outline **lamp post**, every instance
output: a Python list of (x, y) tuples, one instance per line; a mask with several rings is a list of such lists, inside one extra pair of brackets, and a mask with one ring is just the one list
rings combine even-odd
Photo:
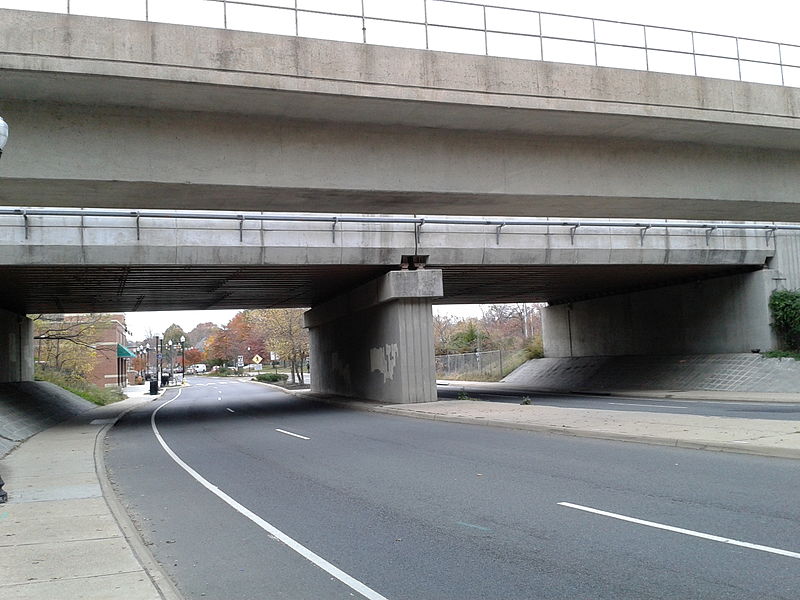
[(186, 338), (183, 334), (180, 338), (181, 360), (182, 375), (181, 376), (181, 385), (184, 384), (186, 372), (185, 367), (185, 346)]
[(9, 128), (7, 123), (0, 116), (0, 157), (2, 157), (2, 153), (5, 146), (7, 142), (9, 135)]
[(174, 375), (173, 371), (174, 365), (174, 358), (173, 349), (174, 343), (172, 339), (168, 340), (169, 358), (169, 380), (174, 382)]
[(144, 345), (145, 350), (146, 362), (146, 374), (150, 374), (150, 379), (152, 378), (152, 374), (150, 361), (149, 358), (149, 354), (151, 350), (149, 342)]

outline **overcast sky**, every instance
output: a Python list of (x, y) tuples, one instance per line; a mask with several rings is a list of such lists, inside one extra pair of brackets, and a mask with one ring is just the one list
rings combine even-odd
[[(800, 45), (800, 2), (788, 0), (735, 1), (701, 0), (672, 0), (668, 2), (650, 2), (638, 0), (494, 0), (486, 3), (495, 6), (532, 10), (729, 35)], [(127, 313), (127, 323), (134, 339), (142, 339), (148, 331), (160, 334), (173, 322), (182, 326), (187, 332), (200, 322), (210, 321), (222, 325), (227, 323), (237, 311), (196, 311)], [(210, 26), (216, 26), (221, 18), (220, 5), (202, 0), (150, 0), (149, 8), (152, 19)], [(293, 28), (293, 14), (288, 11), (235, 7), (231, 4), (228, 9), (229, 24), (245, 29)], [(78, 13), (126, 18), (144, 18), (144, 0), (71, 0), (72, 11)], [(306, 14), (303, 26), (305, 35), (353, 39), (360, 35), (360, 24), (352, 19), (342, 19), (332, 28), (332, 21)], [(420, 27), (394, 28), (368, 22), (368, 33), (377, 43), (413, 45), (425, 42)], [(420, 9), (421, 0), (364, 0), (370, 14), (415, 20)], [(482, 19), (482, 10), (430, 2), (429, 19), (444, 18), (469, 26)], [(497, 35), (491, 41), (494, 54), (538, 58), (539, 49), (517, 37)], [(447, 49), (475, 52), (482, 38), (441, 29), (431, 33), (431, 44), (449, 45)], [(297, 0), (300, 8), (352, 13), (360, 10), (361, 0)], [(0, 7), (61, 12), (66, 11), (66, 0), (0, 0)], [(492, 29), (529, 31), (522, 14), (494, 11)], [(548, 35), (580, 36), (585, 26), (576, 21), (553, 21), (544, 32)], [(572, 53), (574, 61), (581, 62), (581, 51), (588, 56), (588, 50), (579, 44), (572, 44), (555, 56), (556, 47), (545, 48), (545, 59), (569, 60), (563, 53)], [(480, 315), (478, 306), (444, 307), (435, 310), (461, 316)], [(725, 42), (706, 39), (708, 53), (725, 53)], [(247, 0), (252, 3), (279, 6), (294, 6), (294, 0)], [(625, 36), (632, 35), (636, 39), (637, 31), (630, 29), (613, 30), (614, 39), (627, 43)], [(775, 70), (755, 69), (751, 71), (753, 79), (775, 77)], [(707, 74), (724, 77), (732, 72), (732, 64), (714, 64), (721, 71)], [(631, 50), (623, 59), (631, 61), (631, 68), (636, 68), (642, 56)], [(674, 64), (667, 55), (664, 64), (666, 70), (685, 68), (676, 56)], [(772, 53), (771, 49), (755, 48), (753, 52)], [(784, 62), (790, 55), (791, 49), (784, 49)], [(467, 4), (483, 4), (475, 0), (463, 0)], [(791, 75), (800, 77), (800, 69)], [(282, 30), (275, 33), (294, 33)]]

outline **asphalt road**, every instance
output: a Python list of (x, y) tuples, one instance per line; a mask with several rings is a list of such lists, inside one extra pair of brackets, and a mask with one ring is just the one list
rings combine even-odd
[(606, 395), (576, 394), (563, 394), (504, 389), (500, 388), (474, 387), (467, 385), (450, 384), (438, 387), (438, 397), (443, 400), (448, 399), (456, 399), (462, 391), (473, 397), (483, 401), (519, 404), (525, 396), (530, 397), (533, 404), (558, 407), (665, 413), (755, 419), (800, 420), (800, 403), (737, 402), (664, 399), (642, 397), (617, 397)]
[[(172, 403), (153, 402), (130, 413), (107, 434), (107, 465), (115, 487), (154, 553), (187, 598), (248, 599), (514, 599), (553, 598), (578, 599), (797, 598), (800, 587), (800, 508), (797, 501), (800, 473), (797, 461), (679, 449), (438, 422), (361, 412), (298, 400), (263, 386), (245, 382), (196, 380), (204, 384), (188, 387)], [(289, 535), (296, 550), (279, 540)]]

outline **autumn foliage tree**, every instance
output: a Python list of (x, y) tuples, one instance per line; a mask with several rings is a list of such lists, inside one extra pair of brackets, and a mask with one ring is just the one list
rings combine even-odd
[(34, 325), (35, 356), (37, 364), (41, 367), (59, 371), (79, 377), (83, 377), (91, 370), (100, 351), (95, 346), (99, 329), (107, 326), (109, 320), (107, 315), (98, 314), (82, 315), (40, 315), (31, 315)]
[(205, 358), (205, 354), (200, 350), (196, 348), (188, 348), (185, 352), (185, 361), (186, 365), (192, 365), (204, 362)]
[(272, 351), (276, 352), (280, 359), (290, 362), (292, 383), (302, 382), (304, 365), (309, 355), (310, 342), (308, 332), (303, 326), (303, 314), (306, 309), (292, 308), (285, 309), (249, 310), (251, 322), (262, 337), (266, 346)]

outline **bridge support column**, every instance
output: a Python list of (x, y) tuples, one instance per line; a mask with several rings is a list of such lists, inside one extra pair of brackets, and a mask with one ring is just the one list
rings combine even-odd
[(34, 361), (33, 356), (33, 322), (25, 316), (0, 309), (0, 383), (24, 381), (32, 381)]
[(305, 325), (310, 331), (311, 349), (312, 391), (393, 403), (427, 402), (436, 400), (435, 373), (432, 322), (432, 300), (443, 295), (442, 274), (440, 270), (417, 270), (413, 271), (395, 271), (311, 309), (305, 315)]
[(639, 355), (714, 354), (749, 352), (754, 349), (767, 350), (775, 348), (776, 340), (770, 325), (769, 298), (779, 279), (778, 272), (770, 268), (755, 272), (718, 278), (548, 307), (543, 312), (543, 332), (545, 355), (549, 357)]

